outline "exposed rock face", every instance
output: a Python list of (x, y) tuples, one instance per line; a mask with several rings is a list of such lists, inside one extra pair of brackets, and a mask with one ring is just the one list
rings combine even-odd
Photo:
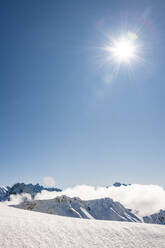
[(9, 192), (10, 187), (6, 186), (8, 187), (1, 186), (3, 187), (0, 187), (0, 201), (2, 201), (7, 200)]
[(165, 210), (161, 210), (157, 213), (153, 214), (152, 215), (143, 217), (144, 222), (146, 223), (161, 224), (165, 225)]

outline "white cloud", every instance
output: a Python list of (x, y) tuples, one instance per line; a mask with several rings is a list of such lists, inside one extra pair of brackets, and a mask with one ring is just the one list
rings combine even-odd
[(10, 201), (1, 202), (1, 204), (8, 205), (17, 205), (26, 200), (31, 201), (29, 200), (33, 200), (32, 199), (31, 195), (27, 193), (22, 193), (24, 194), (16, 194), (10, 195)]
[(47, 176), (43, 178), (43, 180), (44, 184), (48, 187), (54, 187), (55, 186), (55, 182), (54, 178), (50, 176)]

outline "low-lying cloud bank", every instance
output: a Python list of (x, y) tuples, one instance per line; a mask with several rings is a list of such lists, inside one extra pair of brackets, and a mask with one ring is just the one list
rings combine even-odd
[(31, 201), (32, 199), (31, 195), (27, 193), (22, 193), (24, 194), (16, 194), (10, 195), (10, 201), (6, 200), (6, 201), (0, 203), (1, 204), (9, 206), (12, 205), (17, 205), (26, 200)]
[(152, 214), (159, 211), (161, 209), (165, 209), (165, 191), (162, 186), (152, 185), (147, 185), (133, 184), (129, 186), (124, 186), (116, 187), (112, 186), (107, 188), (105, 187), (96, 187), (85, 185), (80, 185), (70, 188), (65, 189), (61, 192), (51, 192), (43, 191), (36, 195), (35, 199), (38, 200), (48, 199), (52, 199), (58, 196), (65, 195), (72, 197), (78, 197), (84, 200), (91, 200), (108, 197), (113, 199), (114, 201), (118, 201), (123, 204), (126, 208), (130, 208), (137, 214), (140, 216), (144, 216)]

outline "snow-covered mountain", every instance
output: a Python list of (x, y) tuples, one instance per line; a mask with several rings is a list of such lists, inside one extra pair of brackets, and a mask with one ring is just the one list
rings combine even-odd
[(6, 186), (8, 187), (1, 186), (3, 187), (0, 187), (0, 201), (8, 199), (7, 198), (10, 187)]
[(116, 187), (125, 186), (130, 186), (132, 184), (128, 184), (117, 182), (116, 182), (112, 185)]
[(140, 219), (136, 216), (128, 209), (126, 209), (123, 205), (118, 202), (114, 202), (112, 199), (108, 198), (92, 200), (87, 201), (83, 201), (79, 198), (76, 197), (72, 198), (62, 195), (64, 196), (60, 196), (53, 199), (45, 200), (40, 200), (26, 201), (18, 205), (16, 205), (16, 207), (24, 209), (36, 211), (46, 213), (54, 214), (64, 216), (92, 219), (109, 220), (121, 221), (136, 222), (140, 222)]
[(153, 214), (152, 215), (143, 217), (144, 222), (146, 223), (161, 224), (165, 225), (165, 210), (161, 210), (157, 213)]
[(84, 201), (77, 197), (70, 198), (70, 197), (63, 195), (57, 197), (53, 199), (43, 200), (35, 200), (25, 201), (18, 205), (14, 205), (14, 207), (23, 209), (52, 214), (71, 217), (90, 219), (108, 220), (119, 221), (136, 222), (140, 222), (156, 224), (165, 224), (165, 210), (160, 210), (160, 212), (141, 218), (137, 215), (133, 214), (131, 210), (126, 208), (120, 203), (116, 202), (109, 198), (105, 198), (93, 200)]
[(139, 223), (118, 222), (112, 221), (108, 221), (94, 220), (65, 217), (23, 210), (5, 206), (1, 202), (0, 207), (0, 247), (3, 248), (44, 248), (106, 248), (110, 247), (117, 248), (165, 248), (165, 226)]
[(9, 186), (5, 187), (4, 186), (0, 187), (0, 201), (2, 201), (9, 200), (11, 195), (13, 195), (25, 193), (29, 193), (32, 197), (33, 198), (37, 193), (41, 193), (41, 191), (46, 190), (50, 192), (55, 191), (60, 192), (61, 190), (57, 188), (46, 188), (38, 184), (35, 185), (31, 184), (17, 183), (10, 187)]
[[(118, 182), (116, 182), (112, 184), (114, 185), (112, 186), (117, 187), (126, 186), (130, 186), (131, 184), (122, 183)], [(110, 186), (112, 185), (108, 185), (108, 186), (105, 187), (107, 188), (112, 187)]]

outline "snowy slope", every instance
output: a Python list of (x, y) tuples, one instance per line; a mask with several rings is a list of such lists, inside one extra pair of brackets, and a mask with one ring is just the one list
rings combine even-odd
[(1, 205), (0, 206), (0, 247), (5, 248), (58, 248), (131, 248), (165, 248), (165, 226), (159, 225), (121, 222), (92, 220), (72, 218), (58, 216), (18, 209)]
[(45, 200), (35, 200), (21, 203), (20, 205), (16, 205), (16, 207), (24, 209), (37, 211), (40, 212), (54, 214), (64, 216), (74, 217), (81, 218), (97, 219), (104, 220), (112, 220), (121, 221), (136, 222), (140, 222), (140, 219), (133, 214), (130, 210), (126, 209), (123, 205), (118, 202), (116, 202), (109, 198), (98, 199), (94, 200), (84, 201), (77, 197), (71, 198), (64, 195), (60, 196), (53, 199)]

